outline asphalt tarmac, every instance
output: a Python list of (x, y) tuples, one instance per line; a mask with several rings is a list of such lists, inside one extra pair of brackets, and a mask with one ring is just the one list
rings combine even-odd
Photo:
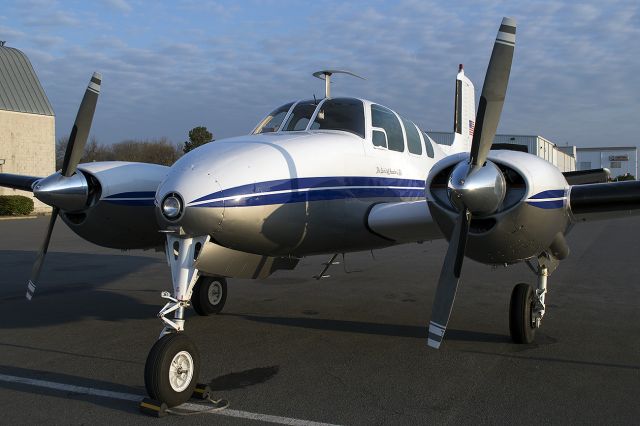
[(511, 344), (508, 329), (508, 308), (511, 289), (518, 282), (535, 282), (535, 277), (524, 264), (496, 269), (467, 260), (444, 344), (438, 352), (426, 347), (426, 329), (446, 241), (407, 245), (369, 253), (347, 254), (345, 263), (332, 267), (330, 279), (313, 280), (329, 256), (306, 257), (294, 271), (282, 271), (263, 281), (230, 280), (228, 300), (222, 315), (200, 318), (190, 310), (185, 328), (200, 349), (202, 364), (201, 380), (210, 383), (215, 397), (230, 400), (228, 412), (156, 419), (140, 414), (135, 400), (145, 395), (143, 373), (145, 358), (162, 327), (156, 315), (163, 303), (158, 294), (170, 288), (170, 272), (161, 253), (102, 249), (78, 238), (60, 220), (55, 229), (37, 293), (32, 303), (24, 299), (26, 283), (49, 218), (0, 221), (0, 424), (257, 424), (273, 421), (297, 425), (319, 422), (356, 425), (389, 424), (637, 424), (640, 413), (640, 281), (640, 218), (578, 225), (568, 238), (573, 253), (550, 278), (546, 317), (533, 345)]

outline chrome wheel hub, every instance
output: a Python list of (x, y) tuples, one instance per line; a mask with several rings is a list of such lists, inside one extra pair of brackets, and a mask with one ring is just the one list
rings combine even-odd
[(193, 377), (194, 364), (193, 357), (186, 351), (181, 351), (174, 356), (171, 362), (169, 370), (169, 382), (172, 389), (176, 392), (181, 392), (187, 389)]
[(211, 305), (215, 305), (219, 304), (222, 298), (223, 291), (221, 283), (217, 281), (213, 281), (208, 289), (208, 300)]

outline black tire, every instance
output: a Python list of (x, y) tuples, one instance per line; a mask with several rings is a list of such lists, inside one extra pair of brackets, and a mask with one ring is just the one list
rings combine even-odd
[(511, 297), (509, 312), (509, 318), (510, 334), (513, 341), (519, 344), (527, 344), (532, 343), (535, 337), (535, 333), (536, 329), (532, 322), (532, 313), (534, 310), (535, 302), (533, 290), (531, 286), (525, 283), (519, 283), (514, 288)]
[(191, 300), (191, 304), (198, 315), (205, 316), (215, 314), (221, 312), (225, 304), (227, 296), (227, 286), (226, 279), (222, 277), (218, 277), (200, 276), (194, 286)]
[[(150, 398), (166, 403), (168, 407), (174, 407), (187, 401), (192, 395), (197, 384), (200, 364), (200, 357), (194, 342), (181, 332), (174, 332), (164, 336), (156, 342), (150, 351), (145, 364), (145, 386)], [(174, 359), (185, 361), (185, 352), (191, 357), (193, 370), (188, 384), (177, 383), (182, 385), (177, 387), (170, 382), (171, 364)], [(186, 372), (184, 378), (188, 378), (190, 373)], [(182, 376), (179, 374), (174, 377)]]

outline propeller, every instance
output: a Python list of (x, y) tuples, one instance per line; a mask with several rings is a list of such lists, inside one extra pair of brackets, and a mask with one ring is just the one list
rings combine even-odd
[[(82, 100), (71, 132), (66, 150), (61, 172), (61, 176), (56, 177), (58, 182), (63, 181), (71, 177), (76, 172), (78, 164), (83, 154), (88, 137), (100, 90), (101, 80), (102, 78), (100, 73), (94, 72), (91, 78)], [(37, 258), (33, 265), (30, 277), (27, 286), (26, 299), (31, 300), (35, 292), (36, 287), (48, 248), (54, 226), (59, 213), (60, 208), (54, 205), (44, 241)], [(35, 194), (41, 182), (36, 182), (34, 189)]]
[(468, 162), (464, 161), (455, 166), (449, 178), (448, 193), (451, 203), (460, 212), (454, 227), (439, 279), (432, 311), (432, 315), (428, 331), (428, 346), (438, 349), (442, 342), (451, 313), (460, 277), (472, 217), (488, 215), (496, 211), (504, 199), (506, 188), (504, 177), (498, 167), (486, 160), (497, 129), (505, 98), (515, 44), (516, 23), (513, 19), (505, 17), (501, 23), (488, 66), (480, 99), (473, 138)]

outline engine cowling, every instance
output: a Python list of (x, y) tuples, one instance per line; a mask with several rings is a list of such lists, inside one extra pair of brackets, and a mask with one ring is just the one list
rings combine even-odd
[[(510, 264), (537, 256), (543, 252), (550, 252), (561, 259), (568, 253), (563, 236), (570, 222), (567, 206), (567, 181), (559, 170), (548, 162), (534, 155), (513, 151), (492, 151), (484, 168), (491, 167), (496, 168), (504, 179), (504, 194), (487, 191), (475, 202), (481, 206), (484, 199), (491, 204), (499, 200), (497, 208), (487, 214), (474, 214), (471, 220), (466, 251), (468, 257), (487, 264)], [(456, 219), (461, 214), (456, 203), (456, 170), (464, 167), (470, 157), (466, 152), (444, 158), (434, 166), (426, 181), (427, 202), (430, 212), (446, 237), (450, 239)], [(486, 173), (493, 178), (495, 172)]]
[(154, 198), (156, 190), (169, 171), (169, 167), (152, 164), (120, 162), (97, 162), (78, 165), (78, 172), (83, 178), (78, 179), (78, 185), (86, 185), (87, 198), (82, 207), (71, 210), (62, 210), (61, 216), (65, 223), (79, 236), (100, 246), (121, 249), (143, 249), (161, 247), (164, 243), (164, 235), (160, 233), (156, 219)]

